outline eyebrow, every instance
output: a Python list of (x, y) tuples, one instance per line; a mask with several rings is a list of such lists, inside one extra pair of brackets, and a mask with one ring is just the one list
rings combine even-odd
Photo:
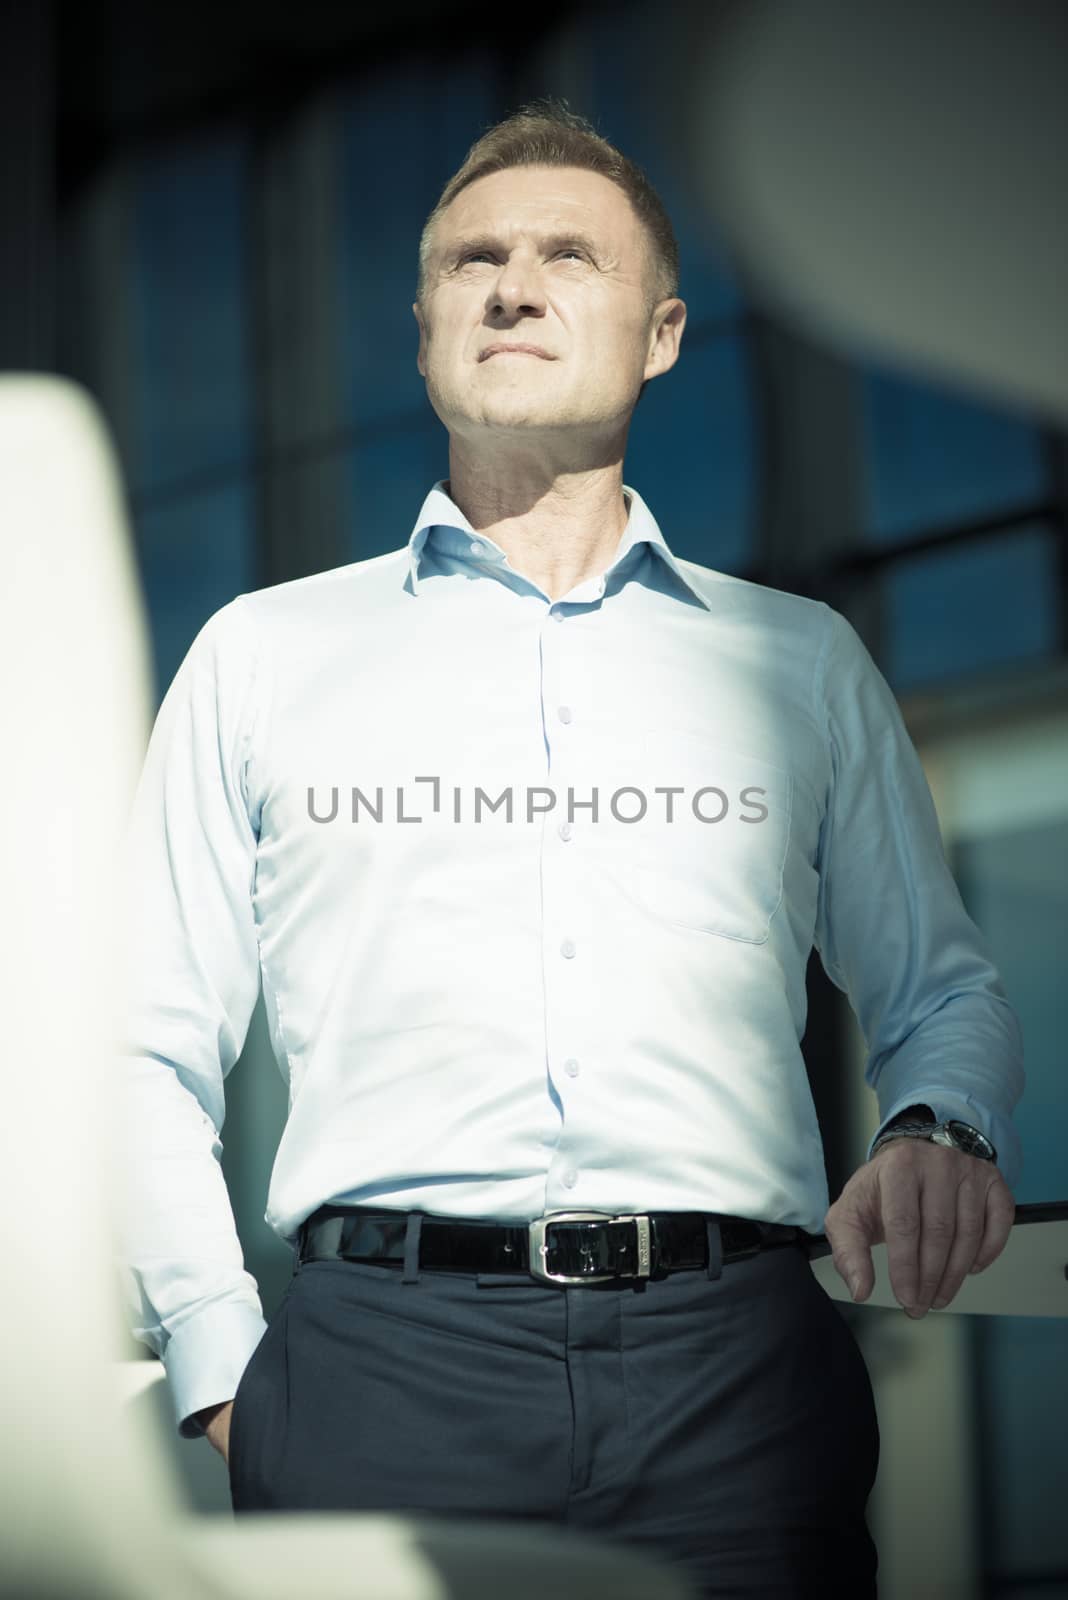
[[(454, 241), (444, 250), (443, 263), (455, 261), (458, 256), (475, 251), (499, 251), (503, 248), (501, 238), (491, 234), (465, 236)], [(595, 260), (599, 259), (599, 249), (595, 242), (581, 231), (568, 230), (541, 237), (540, 243), (543, 250), (553, 250), (574, 245), (583, 249)]]

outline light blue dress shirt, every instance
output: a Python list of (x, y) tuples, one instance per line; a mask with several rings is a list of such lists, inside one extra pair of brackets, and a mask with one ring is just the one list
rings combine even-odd
[(675, 558), (641, 497), (628, 486), (629, 520), (611, 565), (554, 602), (466, 521), (440, 481), (427, 496), (406, 548), (234, 598), (203, 625), (166, 694), (154, 726), (127, 833), (131, 991), (123, 1056), (130, 1153), (120, 1266), (134, 1335), (164, 1359), (181, 1434), (202, 1432), (191, 1413), (230, 1397), (266, 1326), (255, 1280), (245, 1269), (220, 1163), (225, 1078), (241, 1051), (260, 987), (290, 1105), (267, 1193), (266, 1222), (290, 1245), (309, 1213), (328, 1201), (486, 1218), (529, 1219), (560, 1209), (711, 1211), (822, 1229), (829, 1201), (820, 1135), (800, 1046), (806, 1020), (805, 968), (813, 944), (862, 1026), (882, 1124), (913, 1102), (971, 1123), (992, 1139), (1010, 1187), (1020, 1170), (1020, 1145), (1010, 1114), (1023, 1089), (1021, 1033), (988, 950), (948, 871), (929, 788), (893, 696), (852, 626), (829, 606)]

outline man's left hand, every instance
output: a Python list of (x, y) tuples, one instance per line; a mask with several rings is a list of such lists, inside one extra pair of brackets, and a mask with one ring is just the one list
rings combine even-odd
[(910, 1316), (920, 1318), (933, 1306), (941, 1310), (952, 1301), (967, 1274), (982, 1271), (1000, 1255), (1009, 1237), (1015, 1218), (1015, 1199), (994, 1163), (923, 1139), (899, 1136), (886, 1144), (852, 1176), (824, 1218), (824, 1228), (832, 1248), (834, 1264), (856, 1301), (865, 1301), (875, 1284), (871, 1245), (886, 1242), (890, 1282), (896, 1298)]

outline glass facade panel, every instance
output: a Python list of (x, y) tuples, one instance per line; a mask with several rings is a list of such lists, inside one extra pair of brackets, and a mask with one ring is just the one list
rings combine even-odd
[(887, 629), (886, 677), (896, 692), (955, 676), (1041, 656), (1056, 649), (1058, 621), (1055, 543), (1049, 531), (1039, 524), (998, 537), (911, 558), (891, 568), (884, 579)]
[(725, 334), (687, 348), (685, 332), (676, 367), (650, 381), (633, 418), (623, 477), (645, 498), (674, 554), (726, 572), (739, 572), (750, 559), (756, 485), (756, 453), (747, 347), (743, 334)]
[(140, 158), (135, 165), (130, 286), (138, 434), (131, 474), (135, 491), (156, 488), (207, 473), (243, 468), (251, 455), (246, 354), (244, 229), (245, 171), (243, 143), (238, 133), (196, 138)]
[(364, 560), (399, 548), (407, 543), (425, 496), (438, 478), (448, 476), (448, 438), (437, 418), (431, 413), (426, 421), (409, 428), (377, 433), (358, 443), (350, 453), (351, 542), (348, 561)]
[(158, 696), (160, 700), (200, 628), (217, 609), (256, 585), (250, 483), (242, 478), (219, 488), (143, 508), (137, 518), (139, 559), (155, 654)]
[[(1018, 1204), (1068, 1200), (1064, 1152), (1068, 1136), (1068, 1105), (1064, 1096), (1063, 1041), (1068, 1020), (1068, 962), (1063, 934), (1068, 906), (1068, 799), (1034, 791), (1043, 778), (1023, 760), (1018, 760), (1013, 780), (1021, 785), (1020, 808), (1038, 813), (1030, 823), (1022, 819), (951, 841), (953, 869), (967, 907), (987, 937), (1010, 1000), (1019, 1015), (1025, 1046), (1025, 1088), (1014, 1114), (1023, 1145), (1023, 1167), (1013, 1195)], [(1068, 1368), (1068, 1318), (1009, 1317), (972, 1317), (970, 1330), (976, 1400), (984, 1438), (982, 1528), (986, 1571), (1008, 1574), (1022, 1585), (1029, 1574), (1046, 1575), (1035, 1594), (1068, 1593), (1068, 1538), (1063, 1510), (1068, 1497), (1068, 1437), (1064, 1425), (1064, 1375)]]
[(970, 397), (889, 372), (868, 370), (861, 375), (865, 474), (867, 487), (866, 535), (873, 542), (888, 543), (919, 532), (972, 521), (1033, 503), (1047, 495), (1047, 475), (1040, 430), (1026, 417), (991, 408)]

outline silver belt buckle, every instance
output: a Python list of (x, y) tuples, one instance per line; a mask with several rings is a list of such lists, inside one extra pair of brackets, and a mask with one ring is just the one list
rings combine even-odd
[[(650, 1220), (647, 1215), (614, 1215), (593, 1211), (564, 1211), (550, 1214), (529, 1222), (529, 1271), (535, 1276), (547, 1282), (577, 1285), (608, 1281), (620, 1276), (649, 1277), (651, 1268)], [(637, 1232), (637, 1267), (633, 1273), (608, 1273), (571, 1275), (549, 1271), (546, 1264), (548, 1247), (546, 1232), (554, 1224), (572, 1221), (593, 1221), (607, 1223), (635, 1223)]]

